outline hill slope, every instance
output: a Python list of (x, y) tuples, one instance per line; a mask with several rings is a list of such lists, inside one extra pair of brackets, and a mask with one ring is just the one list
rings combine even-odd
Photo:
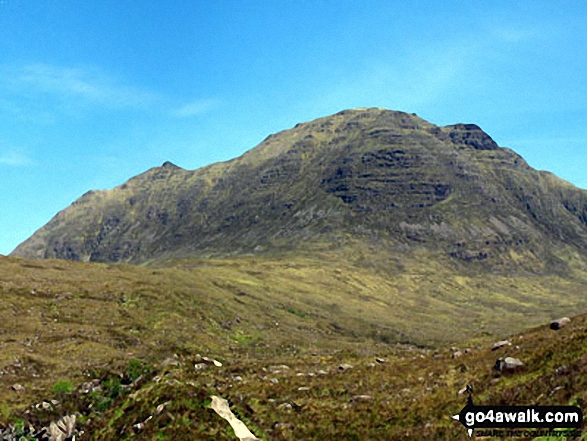
[(439, 128), (414, 115), (379, 109), (354, 109), (306, 123), (268, 137), (260, 145), (236, 159), (189, 172), (170, 163), (152, 169), (109, 191), (90, 191), (60, 213), (14, 251), (11, 255), (29, 258), (55, 258), (102, 262), (143, 262), (187, 256), (314, 250), (318, 248), (353, 248), (353, 244), (384, 245), (387, 254), (396, 255), (415, 249), (425, 249), (469, 266), (482, 262), (484, 270), (500, 271), (565, 272), (587, 253), (587, 193), (550, 174), (532, 169), (515, 152), (499, 146), (476, 125), (459, 124)]
[[(0, 356), (0, 435), (31, 433), (69, 415), (77, 415), (76, 430), (85, 432), (81, 439), (119, 440), (128, 439), (236, 439), (226, 422), (208, 408), (212, 394), (229, 399), (232, 408), (260, 439), (470, 439), (461, 425), (449, 418), (464, 406), (466, 397), (456, 393), (468, 384), (473, 384), (476, 404), (541, 405), (585, 405), (587, 380), (587, 320), (584, 314), (559, 331), (548, 330), (548, 319), (543, 318), (540, 327), (520, 335), (509, 335), (514, 328), (528, 327), (537, 316), (524, 312), (513, 318), (509, 307), (495, 308), (491, 331), (500, 334), (469, 339), (479, 322), (472, 317), (484, 310), (482, 305), (468, 315), (463, 296), (486, 297), (481, 279), (471, 280), (459, 290), (455, 279), (447, 280), (459, 304), (448, 321), (430, 307), (429, 316), (402, 316), (401, 311), (414, 302), (414, 314), (420, 307), (413, 292), (392, 299), (402, 304), (392, 307), (378, 304), (385, 301), (385, 280), (367, 272), (338, 269), (318, 258), (313, 264), (300, 259), (268, 260), (248, 258), (177, 262), (173, 268), (94, 264), (53, 260), (33, 261), (0, 257), (0, 334), (4, 336)], [(460, 355), (446, 343), (430, 348), (385, 343), (398, 323), (409, 334), (437, 327), (444, 338), (460, 336)], [(520, 357), (525, 369), (510, 375), (492, 370), (498, 357)], [(512, 344), (492, 352), (492, 344), (506, 335)], [(202, 363), (202, 355), (220, 360), (223, 366)], [(503, 278), (502, 290), (510, 283), (522, 284), (520, 278)], [(587, 308), (568, 298), (566, 308)], [(545, 278), (532, 282), (539, 289)], [(370, 300), (364, 295), (372, 287)]]

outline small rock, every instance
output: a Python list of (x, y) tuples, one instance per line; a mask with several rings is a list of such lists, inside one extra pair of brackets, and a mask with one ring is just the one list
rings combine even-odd
[(550, 391), (549, 395), (552, 395), (558, 391), (562, 389), (564, 389), (564, 387), (562, 386), (557, 386), (559, 387), (555, 387), (552, 391)]
[(275, 366), (271, 366), (269, 367), (269, 371), (273, 373), (279, 373), (283, 371), (287, 371), (290, 370), (290, 367), (286, 365), (277, 365)]
[(56, 422), (52, 422), (49, 427), (49, 433), (51, 441), (65, 441), (70, 439), (74, 434), (76, 422), (76, 414), (65, 416)]
[(374, 399), (374, 397), (369, 395), (356, 395), (352, 397), (351, 396), (350, 402), (364, 402), (373, 401)]
[(312, 388), (305, 386), (301, 386), (300, 388), (299, 386), (297, 390), (300, 391), (308, 391)]
[(376, 362), (380, 364), (382, 364), (386, 363), (386, 359), (380, 358), (379, 357), (375, 359)]
[(83, 383), (79, 390), (79, 392), (83, 394), (87, 394), (92, 392), (101, 390), (101, 381), (98, 379), (94, 379), (88, 382), (84, 383)]
[(208, 364), (214, 364), (214, 366), (219, 367), (223, 366), (222, 365), (222, 363), (214, 359), (212, 359), (208, 357), (203, 357), (202, 356), (201, 361)]
[(454, 359), (461, 357), (463, 354), (463, 352), (459, 350), (459, 351), (454, 352), (451, 357)]
[(271, 378), (270, 381), (273, 384), (278, 384), (279, 382), (277, 378)]
[[(319, 370), (315, 373), (318, 375), (327, 375), (328, 373), (327, 371), (323, 370)], [(351, 367), (352, 369), (352, 366)], [(340, 367), (339, 368), (340, 370)]]
[(178, 359), (173, 357), (168, 357), (163, 362), (162, 361), (160, 366), (162, 367), (175, 366), (179, 366), (180, 363)]
[(571, 322), (570, 318), (566, 317), (564, 317), (559, 319), (555, 320), (550, 323), (550, 329), (554, 330), (558, 330), (563, 327), (567, 325)]
[(194, 366), (194, 367), (197, 371), (206, 369), (207, 367), (208, 366), (204, 363), (196, 363)]
[(26, 389), (20, 384), (16, 383), (18, 384), (13, 384), (11, 387), (12, 390), (18, 392), (25, 392)]
[(154, 413), (155, 415), (159, 415), (165, 408), (167, 406), (172, 402), (169, 401), (162, 404), (158, 405)]
[(509, 371), (514, 371), (522, 367), (524, 363), (520, 360), (512, 357), (507, 357), (503, 358), (499, 358), (496, 362), (494, 368), (496, 370), (504, 372)]
[(511, 346), (511, 342), (507, 340), (502, 340), (504, 341), (501, 341), (494, 343), (491, 349), (493, 351), (497, 350), (507, 345)]
[(279, 409), (288, 410), (292, 410), (293, 408), (293, 406), (289, 403), (283, 403), (278, 406)]
[(338, 370), (341, 371), (345, 371), (353, 368), (353, 366), (349, 364), (344, 363), (340, 365), (339, 364)]
[(367, 364), (367, 367), (371, 367), (372, 368), (376, 366), (376, 364), (372, 362), (371, 362)]
[(241, 376), (236, 375), (231, 377), (233, 381), (238, 382), (242, 382), (243, 380)]

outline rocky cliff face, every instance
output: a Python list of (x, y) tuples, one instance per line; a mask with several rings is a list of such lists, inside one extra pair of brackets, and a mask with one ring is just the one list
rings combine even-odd
[(532, 170), (518, 154), (500, 146), (477, 126), (469, 123), (438, 127), (414, 115), (380, 109), (354, 109), (306, 123), (268, 137), (260, 145), (236, 159), (191, 171), (167, 163), (148, 171), (111, 190), (89, 192), (62, 211), (11, 254), (29, 258), (54, 258), (106, 262), (142, 262), (170, 257), (311, 249), (316, 243), (344, 245), (350, 241), (386, 244), (397, 250), (418, 247), (440, 253), (463, 263), (483, 261), (494, 268), (527, 261), (534, 271), (564, 266), (567, 254), (587, 255), (587, 193), (548, 173)]

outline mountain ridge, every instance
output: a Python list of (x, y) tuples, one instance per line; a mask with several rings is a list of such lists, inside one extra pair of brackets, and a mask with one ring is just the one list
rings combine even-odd
[[(270, 135), (256, 147), (231, 160), (188, 171), (169, 162), (134, 177), (114, 189), (86, 193), (13, 251), (10, 255), (31, 258), (61, 258), (84, 261), (145, 263), (162, 257), (288, 251), (321, 244), (344, 244), (357, 240), (382, 240), (395, 247), (427, 247), (463, 262), (494, 262), (494, 270), (513, 264), (515, 260), (541, 261), (543, 267), (564, 267), (565, 258), (552, 251), (554, 243), (565, 253), (587, 253), (587, 193), (545, 172), (533, 170), (518, 154), (499, 145), (476, 124), (457, 124), (438, 127), (413, 114), (375, 108), (346, 110)], [(524, 258), (512, 259), (506, 256), (512, 251)]]

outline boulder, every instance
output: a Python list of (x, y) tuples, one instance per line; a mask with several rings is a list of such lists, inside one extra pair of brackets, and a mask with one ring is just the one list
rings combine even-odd
[(507, 372), (516, 371), (524, 365), (522, 361), (518, 359), (510, 357), (501, 358), (497, 359), (495, 364), (494, 369), (503, 372)]
[(571, 322), (570, 318), (566, 317), (564, 317), (559, 319), (555, 320), (550, 323), (550, 329), (554, 330), (558, 330), (563, 327), (567, 325)]

